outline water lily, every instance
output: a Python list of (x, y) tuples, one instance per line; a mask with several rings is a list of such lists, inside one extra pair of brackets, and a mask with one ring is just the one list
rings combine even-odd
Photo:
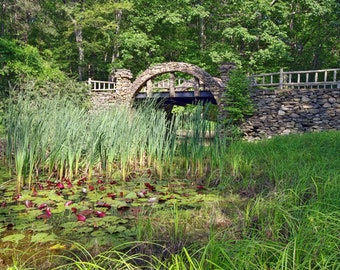
[(146, 190), (142, 190), (142, 191), (137, 192), (137, 196), (140, 198), (144, 198), (147, 193), (147, 191)]
[(43, 219), (45, 220), (50, 218), (52, 214), (50, 209), (48, 206), (45, 210), (45, 213), (42, 214), (36, 217), (36, 219)]
[(24, 204), (26, 208), (31, 208), (33, 204), (32, 201), (28, 200), (26, 200), (25, 199)]
[(94, 211), (94, 213), (96, 216), (101, 218), (106, 216), (106, 212), (98, 211)]
[(78, 212), (78, 209), (74, 207), (72, 209), (71, 207), (71, 212), (77, 215), (86, 216), (84, 217), (90, 216), (93, 212), (94, 211), (90, 209), (86, 209)]
[(64, 184), (60, 182), (59, 181), (56, 185), (56, 187), (60, 189), (64, 189)]
[(90, 209), (86, 209), (81, 211), (80, 211), (76, 214), (78, 214), (86, 216), (90, 216), (93, 212), (94, 211)]
[(77, 220), (82, 222), (86, 221), (86, 216), (85, 216), (81, 214), (76, 214), (77, 218)]
[(47, 207), (48, 206), (47, 203), (43, 203), (41, 204), (37, 207), (41, 210)]
[(149, 183), (146, 183), (144, 184), (147, 189), (148, 187), (149, 192), (150, 190), (151, 192), (156, 190), (155, 186), (154, 186)]
[(96, 188), (92, 185), (89, 185), (88, 187), (90, 191), (92, 191)]
[(16, 201), (22, 197), (22, 195), (20, 194), (16, 194), (13, 198), (13, 200), (17, 200)]
[(1, 204), (1, 207), (5, 208), (7, 205), (7, 204), (4, 200)]
[(114, 193), (109, 193), (108, 192), (107, 197), (109, 197), (113, 199), (114, 199), (118, 196)]
[(84, 184), (84, 181), (79, 180), (78, 182), (77, 180), (77, 185), (80, 186)]
[(68, 201), (63, 205), (68, 206), (69, 206), (74, 202), (72, 201)]
[(100, 201), (99, 200), (96, 204), (96, 206), (101, 207), (105, 207), (109, 209), (111, 208), (111, 205), (107, 203)]
[(158, 202), (158, 201), (157, 197), (152, 197), (148, 199), (149, 204), (150, 203), (154, 203)]

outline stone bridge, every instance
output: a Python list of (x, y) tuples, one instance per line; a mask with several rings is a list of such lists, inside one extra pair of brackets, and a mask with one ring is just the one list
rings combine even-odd
[[(329, 70), (295, 72), (283, 72), (251, 76), (251, 78), (260, 79), (261, 83), (255, 82), (250, 90), (250, 94), (255, 108), (255, 113), (240, 126), (247, 140), (272, 137), (270, 136), (325, 130), (340, 130), (340, 69), (331, 69)], [(110, 82), (93, 81), (107, 86), (93, 86), (91, 93), (94, 106), (99, 107), (109, 106), (113, 104), (129, 104), (136, 100), (151, 97), (161, 98), (174, 101), (183, 101), (182, 105), (193, 101), (213, 99), (214, 103), (219, 106), (219, 118), (226, 118), (225, 104), (221, 100), (221, 95), (228, 89), (229, 71), (236, 67), (228, 62), (220, 67), (221, 78), (215, 78), (199, 67), (191, 64), (178, 62), (170, 62), (153, 66), (144, 71), (135, 81), (131, 83), (132, 75), (130, 70), (124, 69), (117, 70), (114, 75), (114, 81)], [(155, 88), (162, 88), (156, 78), (165, 74), (170, 74), (165, 87), (167, 91), (155, 91)], [(176, 73), (183, 73), (193, 77), (186, 82), (176, 85)], [(276, 83), (275, 75), (279, 76)], [(285, 85), (285, 78), (289, 79)], [(306, 79), (302, 83), (302, 78)]]
[(194, 91), (194, 97), (200, 97), (200, 90), (206, 90), (210, 92), (218, 105), (220, 102), (221, 96), (225, 88), (225, 84), (219, 79), (213, 77), (208, 73), (201, 68), (197, 66), (191, 64), (179, 62), (171, 62), (153, 66), (144, 71), (132, 84), (131, 87), (132, 97), (136, 97), (143, 87), (146, 87), (147, 98), (153, 96), (153, 90), (152, 79), (160, 75), (167, 73), (170, 75), (169, 82), (169, 97), (172, 98), (180, 97), (181, 93), (176, 94), (175, 76), (175, 72), (179, 72), (191, 75), (194, 79), (193, 85)]
[[(221, 97), (225, 89), (228, 78), (228, 74), (231, 69), (235, 67), (233, 64), (225, 64), (220, 67), (221, 74), (220, 78), (213, 77), (200, 67), (188, 63), (178, 62), (169, 62), (150, 67), (137, 77), (135, 81), (131, 82), (132, 76), (131, 71), (126, 69), (119, 69), (112, 75), (112, 82), (89, 81), (92, 85), (92, 101), (96, 107), (102, 107), (103, 105), (118, 104), (129, 104), (136, 100), (141, 99), (150, 98), (150, 97), (169, 100), (174, 104), (179, 104), (183, 105), (197, 101), (208, 101), (221, 106)], [(176, 84), (177, 72), (191, 78)], [(169, 78), (160, 82), (159, 78), (163, 79), (165, 73)]]

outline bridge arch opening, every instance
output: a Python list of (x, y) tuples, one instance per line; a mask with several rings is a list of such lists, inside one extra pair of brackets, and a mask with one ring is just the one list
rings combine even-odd
[[(145, 98), (154, 96), (155, 91), (159, 97), (174, 99), (180, 100), (178, 99), (192, 96), (191, 97), (198, 100), (200, 99), (204, 100), (209, 98), (214, 100), (216, 104), (220, 104), (220, 98), (225, 87), (221, 80), (213, 77), (201, 68), (195, 65), (181, 62), (169, 62), (150, 67), (141, 74), (131, 85), (131, 94), (133, 99), (140, 97)], [(167, 93), (159, 94), (163, 88)]]

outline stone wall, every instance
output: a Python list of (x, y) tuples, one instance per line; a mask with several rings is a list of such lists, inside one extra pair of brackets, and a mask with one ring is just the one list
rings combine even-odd
[(269, 138), (275, 135), (281, 135), (295, 133), (300, 133), (313, 131), (330, 130), (340, 130), (340, 89), (307, 89), (285, 90), (277, 91), (253, 89), (251, 95), (256, 110), (253, 116), (246, 120), (242, 127), (246, 139), (253, 140), (264, 138)]
[(112, 78), (116, 84), (116, 90), (108, 91), (91, 91), (91, 99), (94, 110), (98, 110), (106, 109), (112, 106), (119, 105), (130, 105), (132, 97), (131, 86), (131, 82), (132, 74), (130, 70), (126, 69), (118, 69), (114, 74)]

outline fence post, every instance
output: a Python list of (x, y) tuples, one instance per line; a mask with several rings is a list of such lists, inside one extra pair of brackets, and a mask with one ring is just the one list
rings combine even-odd
[(90, 78), (88, 78), (88, 82), (87, 82), (89, 86), (90, 84), (90, 88), (92, 88), (89, 90), (93, 90), (92, 83), (92, 79)]
[(280, 68), (279, 83), (279, 90), (282, 90), (283, 88), (284, 79), (283, 68)]

